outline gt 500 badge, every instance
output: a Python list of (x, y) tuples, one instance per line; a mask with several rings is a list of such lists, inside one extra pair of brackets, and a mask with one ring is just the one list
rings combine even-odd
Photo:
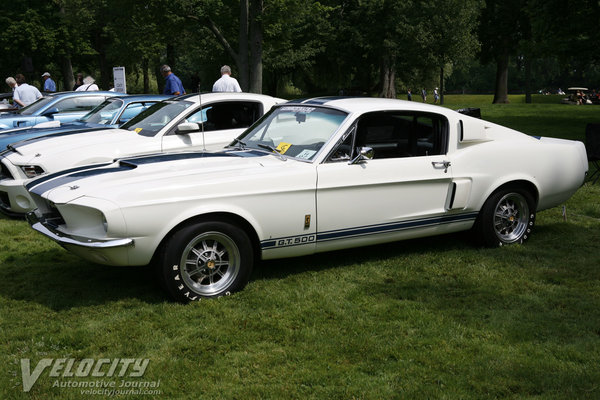
[(302, 236), (294, 237), (282, 239), (277, 240), (276, 247), (280, 247), (293, 245), (310, 243), (315, 241), (316, 237), (315, 235), (306, 235)]

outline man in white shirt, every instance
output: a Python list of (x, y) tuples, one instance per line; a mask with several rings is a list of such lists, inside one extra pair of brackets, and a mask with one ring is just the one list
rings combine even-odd
[(35, 87), (27, 84), (25, 77), (21, 74), (17, 74), (15, 77), (16, 82), (18, 85), (14, 90), (13, 95), (13, 99), (20, 107), (24, 107), (34, 102), (43, 96), (42, 95), (41, 92)]
[(231, 69), (228, 65), (224, 65), (221, 69), (221, 78), (214, 83), (212, 91), (215, 92), (242, 92), (241, 88), (237, 80), (231, 77)]

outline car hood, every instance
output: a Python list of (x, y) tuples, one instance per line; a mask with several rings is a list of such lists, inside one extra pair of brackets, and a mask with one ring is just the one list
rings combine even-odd
[(77, 132), (79, 133), (102, 129), (106, 129), (108, 126), (94, 126), (81, 123), (70, 123), (66, 124), (63, 124), (59, 127), (51, 128), (40, 128), (36, 127), (20, 128), (2, 131), (0, 131), (0, 148), (3, 149), (10, 144), (15, 144), (15, 147), (18, 147), (17, 143), (28, 139), (60, 133), (73, 133)]
[[(74, 131), (63, 132), (38, 137), (11, 144), (10, 149), (14, 152), (10, 157), (11, 161), (17, 163), (33, 163), (40, 164), (49, 163), (54, 171), (66, 168), (59, 165), (53, 166), (60, 160), (70, 160), (69, 166), (95, 163), (130, 155), (130, 150), (134, 148), (136, 153), (143, 153), (156, 152), (156, 137), (142, 137), (134, 132), (121, 129), (94, 129), (82, 132)], [(123, 155), (122, 151), (127, 151), (128, 154)]]
[(83, 196), (98, 198), (112, 201), (119, 205), (147, 203), (157, 201), (175, 201), (192, 196), (199, 197), (216, 197), (228, 195), (251, 188), (256, 191), (259, 182), (266, 182), (262, 187), (269, 187), (271, 191), (280, 186), (277, 182), (289, 182), (290, 178), (300, 173), (305, 174), (315, 170), (313, 164), (290, 159), (284, 161), (277, 156), (259, 151), (227, 151), (223, 152), (190, 152), (158, 154), (120, 160), (111, 164), (75, 168), (32, 181), (26, 186), (32, 193), (40, 195), (57, 204), (67, 203)]

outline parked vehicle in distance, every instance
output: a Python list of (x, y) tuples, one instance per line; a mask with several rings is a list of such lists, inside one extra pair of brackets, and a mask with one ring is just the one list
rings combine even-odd
[(534, 227), (536, 212), (564, 203), (584, 182), (588, 167), (585, 148), (582, 142), (531, 136), (441, 107), (414, 102), (371, 98), (317, 98), (277, 105), (272, 111), (234, 140), (227, 150), (212, 153), (186, 152), (125, 158), (105, 165), (77, 168), (37, 179), (26, 185), (38, 208), (28, 216), (33, 228), (89, 261), (111, 265), (148, 265), (151, 261), (172, 298), (183, 302), (225, 295), (245, 287), (256, 259), (276, 259), (474, 229), (479, 240), (490, 247), (527, 241)]
[(12, 103), (9, 102), (12, 100), (13, 93), (0, 93), (0, 113), (11, 111), (15, 111), (16, 109)]
[(50, 174), (65, 169), (89, 164), (112, 162), (115, 158), (177, 150), (212, 150), (221, 149), (259, 118), (275, 104), (286, 100), (250, 93), (208, 93), (201, 96), (195, 94), (173, 98), (156, 104), (132, 119), (120, 128), (85, 132), (61, 133), (34, 138), (11, 144), (6, 151), (0, 153), (0, 212), (11, 215), (22, 215), (32, 209), (33, 205), (24, 185), (28, 180), (44, 174)]
[(31, 138), (52, 134), (61, 134), (92, 131), (94, 130), (116, 128), (120, 126), (151, 106), (163, 100), (170, 98), (170, 96), (160, 95), (123, 95), (121, 96), (108, 98), (80, 119), (72, 122), (62, 123), (59, 121), (49, 121), (31, 127), (0, 130), (0, 149), (6, 149), (7, 145)]
[(105, 91), (94, 91), (92, 92), (61, 92), (48, 94), (39, 99), (35, 102), (14, 112), (0, 113), (0, 130), (32, 126), (49, 121), (71, 122), (82, 117), (102, 102), (107, 98), (119, 95), (120, 93)]

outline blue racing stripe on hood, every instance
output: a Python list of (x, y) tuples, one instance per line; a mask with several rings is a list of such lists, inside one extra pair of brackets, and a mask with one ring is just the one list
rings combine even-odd
[(60, 171), (46, 175), (37, 178), (25, 185), (26, 190), (30, 190), (34, 187), (57, 177), (70, 174), (76, 172), (84, 170), (99, 168), (107, 166), (112, 163), (102, 163), (104, 164), (99, 164), (82, 166)]
[(72, 173), (41, 184), (36, 184), (34, 188), (29, 191), (31, 192), (40, 195), (54, 188), (88, 177), (101, 175), (109, 173), (119, 172), (133, 169), (136, 167), (122, 166), (117, 166), (119, 167), (86, 169), (81, 171)]
[(224, 152), (188, 152), (184, 153), (160, 153), (137, 157), (133, 158), (121, 159), (120, 162), (121, 165), (136, 166), (156, 163), (184, 160), (219, 157), (229, 157), (234, 155)]

